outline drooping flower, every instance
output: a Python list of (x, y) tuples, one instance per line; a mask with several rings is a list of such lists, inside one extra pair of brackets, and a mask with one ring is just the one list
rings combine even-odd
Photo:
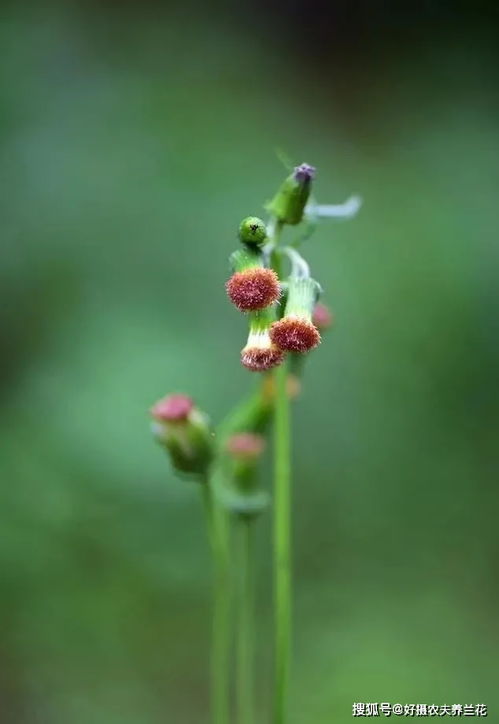
[(319, 286), (312, 278), (299, 278), (291, 277), (288, 282), (286, 307), (283, 317), (272, 324), (270, 331), (271, 341), (281, 349), (290, 352), (306, 353), (317, 346), (321, 340), (320, 332), (312, 321), (312, 313), (318, 293)]
[(283, 350), (274, 344), (269, 333), (274, 316), (267, 309), (260, 312), (255, 312), (250, 315), (250, 328), (247, 342), (241, 353), (241, 363), (248, 369), (252, 371), (263, 372), (279, 365), (284, 360), (284, 354)]

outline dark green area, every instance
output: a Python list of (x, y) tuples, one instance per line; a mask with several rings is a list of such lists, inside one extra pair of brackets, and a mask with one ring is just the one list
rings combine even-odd
[[(303, 395), (295, 406), (294, 484), (295, 630), (292, 724), (349, 722), (352, 701), (488, 703), (495, 722), (498, 641), (497, 426), (498, 299), (497, 294), (498, 95), (488, 58), (476, 46), (459, 49), (441, 42), (399, 62), (334, 76), (310, 70), (287, 44), (220, 18), (115, 8), (114, 12), (19, 7), (2, 12), (0, 91), (1, 356), (0, 555), (0, 721), (12, 724), (207, 724), (209, 561), (198, 490), (172, 474), (166, 456), (150, 437), (147, 407), (167, 392), (187, 392), (218, 422), (254, 381), (237, 360), (246, 335), (244, 320), (228, 305), (223, 288), (241, 217), (260, 214), (284, 176), (275, 148), (318, 167), (316, 193), (322, 203), (342, 201), (354, 190), (366, 201), (356, 221), (324, 223), (303, 249), (337, 316), (337, 325), (308, 362)], [(270, 518), (260, 522), (258, 619), (259, 703), (263, 721), (271, 683)]]

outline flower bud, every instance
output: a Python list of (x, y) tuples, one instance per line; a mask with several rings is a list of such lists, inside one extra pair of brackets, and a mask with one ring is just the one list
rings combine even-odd
[(268, 314), (266, 309), (261, 312), (255, 312), (251, 314), (250, 321), (250, 328), (247, 342), (241, 353), (241, 363), (248, 369), (252, 371), (263, 372), (281, 364), (284, 358), (284, 354), (282, 350), (271, 341), (269, 331), (272, 320), (272, 315)]
[(254, 492), (257, 488), (257, 481), (256, 470), (257, 463), (262, 456), (265, 448), (265, 440), (262, 436), (249, 432), (234, 435), (228, 439), (226, 446), (226, 450), (229, 459), (230, 477), (234, 488), (244, 495)]
[(236, 461), (245, 462), (252, 462), (261, 457), (265, 448), (265, 438), (261, 435), (249, 432), (242, 432), (231, 436), (227, 441), (226, 446), (227, 453)]
[(334, 317), (332, 313), (328, 307), (325, 304), (317, 303), (314, 308), (312, 317), (312, 321), (317, 328), (320, 332), (324, 331), (328, 329), (333, 325), (334, 321)]
[(321, 340), (319, 331), (312, 321), (312, 313), (319, 290), (319, 285), (312, 278), (299, 278), (291, 277), (288, 286), (288, 293), (285, 311), (283, 317), (271, 325), (270, 335), (272, 342), (281, 349), (286, 351), (304, 353), (318, 346)]
[(306, 204), (310, 196), (311, 183), (315, 175), (315, 168), (305, 163), (295, 168), (292, 174), (285, 180), (272, 201), (267, 204), (267, 210), (275, 216), (279, 222), (294, 225), (298, 224), (302, 220)]
[(226, 290), (230, 300), (242, 312), (264, 309), (277, 301), (280, 295), (280, 287), (278, 277), (274, 271), (264, 267), (261, 255), (257, 252), (246, 250), (241, 250), (231, 255), (231, 261), (235, 272), (226, 284)]
[(210, 431), (207, 416), (195, 407), (192, 399), (184, 395), (172, 395), (159, 400), (150, 410), (153, 420), (151, 428), (154, 436), (160, 444), (164, 446), (170, 455), (173, 467), (181, 472), (199, 475), (206, 473), (213, 456), (213, 441)]
[(242, 220), (239, 227), (239, 238), (242, 243), (252, 246), (252, 245), (261, 246), (265, 241), (267, 237), (267, 231), (265, 223), (260, 218), (253, 216), (249, 216)]
[(257, 465), (265, 449), (265, 439), (260, 435), (250, 432), (243, 432), (231, 436), (227, 441), (226, 446), (225, 484), (221, 492), (223, 504), (233, 513), (245, 517), (252, 517), (263, 511), (268, 506), (268, 494), (264, 491), (260, 490), (258, 486)]

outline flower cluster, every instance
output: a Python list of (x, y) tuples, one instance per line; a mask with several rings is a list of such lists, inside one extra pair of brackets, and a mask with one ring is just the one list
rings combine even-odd
[[(358, 209), (361, 201), (355, 196), (342, 205), (320, 205), (310, 197), (315, 168), (305, 163), (294, 168), (266, 207), (270, 217), (268, 224), (253, 215), (242, 220), (238, 232), (240, 246), (231, 256), (232, 275), (226, 284), (226, 292), (233, 305), (244, 315), (249, 327), (247, 342), (241, 352), (241, 363), (249, 370), (262, 373), (254, 389), (213, 430), (206, 414), (199, 409), (189, 396), (174, 394), (161, 399), (150, 409), (153, 435), (168, 454), (175, 471), (198, 481), (203, 501), (214, 566), (213, 608), (212, 707), (214, 724), (225, 724), (231, 720), (231, 632), (236, 634), (236, 702), (239, 722), (253, 723), (252, 711), (254, 658), (252, 650), (254, 608), (252, 562), (255, 521), (271, 502), (274, 508), (275, 648), (275, 721), (286, 722), (290, 637), (291, 556), (290, 552), (291, 456), (290, 402), (300, 394), (303, 371), (308, 353), (320, 344), (322, 334), (333, 324), (333, 316), (326, 306), (317, 302), (322, 288), (311, 275), (309, 266), (297, 248), (312, 233), (320, 217), (350, 218)], [(267, 447), (274, 459), (273, 499), (261, 481), (262, 463)], [(287, 247), (282, 244), (280, 237), (285, 225), (293, 231), (302, 222), (298, 234)], [(231, 600), (237, 595), (235, 610), (236, 627), (232, 626)], [(274, 424), (274, 436), (268, 434), (272, 420)]]
[(302, 220), (316, 169), (305, 163), (296, 167), (267, 207), (273, 215), (273, 225), (269, 229), (262, 220), (256, 217), (248, 217), (241, 222), (238, 234), (243, 247), (231, 255), (233, 273), (226, 285), (226, 291), (231, 302), (242, 312), (248, 315), (249, 323), (248, 339), (241, 353), (241, 363), (251, 371), (264, 372), (281, 364), (285, 358), (286, 353), (304, 354), (318, 346), (321, 340), (320, 328), (329, 327), (331, 316), (323, 305), (316, 305), (320, 290), (318, 283), (310, 277), (309, 267), (296, 249), (284, 247), (278, 250), (292, 267), (288, 277), (280, 280), (275, 268), (276, 230), (286, 224), (295, 225)]
[[(302, 373), (307, 354), (321, 343), (321, 335), (333, 324), (333, 316), (326, 306), (318, 302), (322, 288), (311, 275), (309, 266), (296, 247), (309, 236), (320, 216), (348, 218), (357, 211), (361, 201), (353, 196), (343, 205), (319, 205), (310, 196), (315, 174), (315, 168), (305, 162), (294, 168), (266, 207), (270, 217), (267, 223), (257, 216), (244, 217), (238, 228), (239, 248), (230, 255), (232, 274), (226, 283), (227, 297), (248, 322), (248, 338), (240, 354), (242, 366), (251, 371), (264, 373), (279, 366), (289, 357), (290, 363), (286, 372), (287, 396), (292, 400), (300, 394)], [(236, 415), (229, 416), (230, 428), (219, 427), (216, 434), (211, 430), (208, 417), (196, 407), (188, 396), (176, 394), (161, 399), (151, 409), (153, 435), (168, 453), (176, 470), (202, 481), (219, 474), (238, 495), (247, 496), (252, 485), (256, 491), (256, 468), (264, 450), (257, 436), (265, 435), (275, 406), (276, 394), (275, 375), (264, 374), (256, 392), (238, 406)], [(282, 230), (286, 226), (293, 228), (302, 222), (301, 228), (309, 230), (286, 246), (279, 243)], [(226, 507), (241, 510), (244, 506), (232, 502)]]

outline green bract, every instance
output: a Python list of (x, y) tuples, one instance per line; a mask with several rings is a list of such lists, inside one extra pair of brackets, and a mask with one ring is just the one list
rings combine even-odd
[(321, 291), (320, 285), (313, 278), (298, 278), (290, 277), (288, 281), (287, 296), (284, 316), (294, 316), (311, 320), (314, 307)]
[(231, 267), (234, 272), (240, 272), (253, 268), (264, 267), (263, 257), (259, 249), (241, 248), (232, 253), (229, 259)]

